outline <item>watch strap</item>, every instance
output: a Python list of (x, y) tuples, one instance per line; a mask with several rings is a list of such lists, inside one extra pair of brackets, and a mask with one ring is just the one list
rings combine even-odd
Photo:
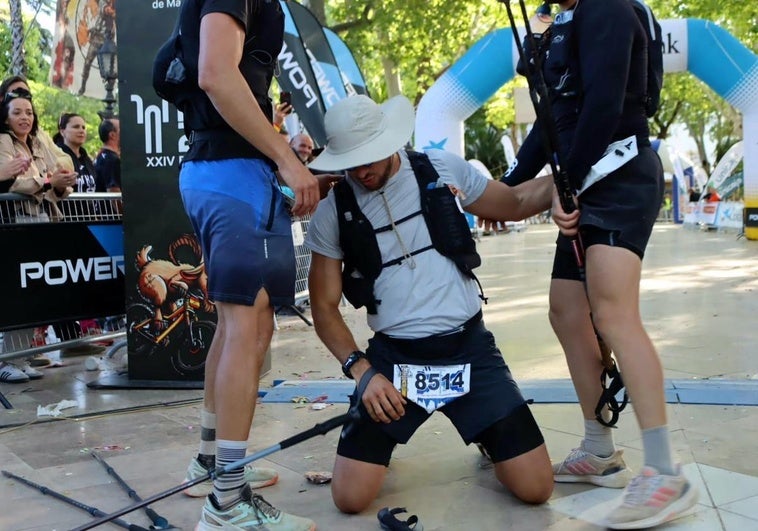
[(346, 360), (342, 365), (342, 370), (344, 375), (352, 380), (353, 378), (352, 374), (350, 372), (351, 367), (361, 359), (366, 357), (365, 353), (359, 350), (356, 350), (351, 353)]

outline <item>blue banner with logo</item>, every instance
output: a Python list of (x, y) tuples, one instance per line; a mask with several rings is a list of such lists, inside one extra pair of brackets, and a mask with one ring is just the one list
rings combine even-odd
[(277, 80), (282, 90), (292, 93), (292, 103), (299, 118), (316, 144), (322, 146), (326, 144), (326, 135), (323, 122), (323, 118), (327, 108), (319, 88), (319, 83), (313, 71), (311, 64), (311, 56), (306, 49), (299, 29), (295, 22), (290, 10), (295, 4), (291, 2), (280, 1), (285, 14), (284, 43), (278, 59), (278, 71)]
[(338, 66), (337, 62), (321, 25), (313, 14), (306, 8), (296, 2), (287, 2), (288, 8), (310, 60), (312, 70), (317, 81), (319, 90), (326, 109), (328, 110), (333, 104), (346, 97), (346, 92)]
[(324, 34), (331, 48), (348, 95), (358, 94), (365, 95), (369, 95), (367, 88), (366, 83), (359, 67), (347, 45), (334, 32), (327, 28), (323, 28)]

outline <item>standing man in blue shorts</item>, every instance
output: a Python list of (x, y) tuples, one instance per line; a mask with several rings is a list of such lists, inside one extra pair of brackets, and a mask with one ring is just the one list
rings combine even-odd
[[(198, 477), (211, 468), (224, 466), (245, 456), (257, 395), (260, 370), (273, 333), (273, 306), (294, 304), (295, 263), (290, 220), (274, 169), (295, 194), (294, 215), (312, 213), (319, 199), (318, 183), (271, 125), (272, 106), (268, 93), (276, 61), (283, 41), (283, 15), (279, 2), (267, 0), (187, 0), (181, 5), (180, 20), (182, 51), (191, 76), (196, 63), (198, 88), (188, 94), (183, 110), (190, 144), (180, 172), (180, 189), (185, 207), (201, 244), (209, 277), (207, 290), (218, 311), (218, 326), (206, 361), (204, 406), (200, 452), (190, 465), (188, 479)], [(316, 528), (312, 521), (280, 512), (250, 490), (276, 481), (275, 471), (241, 467), (217, 479), (202, 492), (194, 491), (189, 495), (208, 494), (197, 530), (268, 529), (274, 531), (310, 531)]]
[[(335, 104), (324, 116), (328, 142), (324, 152), (309, 165), (316, 170), (347, 172), (347, 178), (335, 186), (311, 219), (305, 244), (313, 251), (309, 280), (311, 308), (317, 334), (341, 364), (345, 375), (356, 380), (362, 392), (363, 421), (344, 429), (337, 451), (332, 483), (333, 502), (343, 513), (363, 512), (378, 495), (395, 445), (404, 444), (436, 408), (450, 418), (465, 443), (479, 442), (493, 459), (496, 478), (517, 497), (529, 503), (542, 503), (550, 497), (553, 488), (550, 464), (542, 435), (492, 336), (482, 322), (480, 289), (471, 269), (479, 263), (468, 225), (449, 188), (453, 187), (464, 209), (489, 219), (517, 220), (542, 211), (549, 207), (553, 186), (549, 179), (536, 179), (514, 189), (489, 179), (460, 157), (445, 151), (407, 152), (402, 149), (412, 135), (414, 120), (413, 106), (401, 95), (380, 105), (363, 95), (350, 97)], [(339, 309), (342, 292), (355, 307), (366, 305), (368, 325), (375, 333), (364, 353), (344, 321)]]
[[(540, 46), (544, 79), (548, 92), (564, 167), (578, 198), (579, 209), (567, 216), (558, 203), (554, 205), (554, 218), (560, 227), (550, 286), (550, 322), (563, 348), (584, 418), (584, 437), (579, 446), (553, 467), (556, 482), (580, 482), (626, 489), (619, 505), (608, 514), (605, 524), (612, 529), (638, 529), (656, 526), (681, 515), (698, 501), (697, 489), (692, 485), (673, 456), (668, 429), (661, 362), (642, 322), (638, 303), (642, 261), (662, 201), (664, 186), (662, 164), (650, 144), (647, 115), (652, 113), (648, 46), (647, 27), (655, 26), (648, 8), (639, 0), (549, 0), (561, 8)], [(614, 444), (612, 430), (595, 419), (595, 408), (600, 399), (601, 353), (595, 329), (618, 360), (642, 435), (644, 467), (634, 478)], [(503, 181), (512, 186), (534, 177), (548, 160), (541, 139), (544, 115), (531, 130)], [(577, 266), (569, 238), (578, 233), (586, 251), (585, 279)], [(591, 185), (590, 176), (603, 176)]]

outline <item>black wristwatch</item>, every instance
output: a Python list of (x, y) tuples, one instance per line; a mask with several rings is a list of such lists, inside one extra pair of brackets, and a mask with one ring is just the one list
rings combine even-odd
[(354, 379), (350, 371), (353, 365), (361, 359), (366, 357), (365, 353), (359, 350), (356, 350), (351, 353), (346, 360), (342, 365), (342, 370), (345, 376), (350, 379)]

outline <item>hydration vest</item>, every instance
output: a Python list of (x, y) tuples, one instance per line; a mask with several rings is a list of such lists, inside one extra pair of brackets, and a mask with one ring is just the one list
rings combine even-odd
[[(384, 268), (401, 264), (407, 257), (403, 256), (383, 263), (376, 234), (394, 229), (390, 225), (374, 228), (358, 206), (353, 190), (347, 182), (341, 181), (333, 187), (339, 227), (339, 239), (343, 254), (342, 286), (345, 297), (355, 308), (366, 307), (369, 314), (376, 314), (380, 301), (374, 297), (374, 283)], [(476, 250), (476, 246), (466, 219), (448, 186), (436, 187), (439, 176), (426, 154), (410, 151), (406, 151), (420, 190), (420, 210), (394, 222), (400, 224), (419, 215), (423, 216), (433, 244), (411, 252), (411, 256), (433, 249), (454, 262), (462, 274), (475, 280), (479, 286), (481, 299), (486, 302), (481, 285), (472, 270), (481, 264), (481, 259)]]

